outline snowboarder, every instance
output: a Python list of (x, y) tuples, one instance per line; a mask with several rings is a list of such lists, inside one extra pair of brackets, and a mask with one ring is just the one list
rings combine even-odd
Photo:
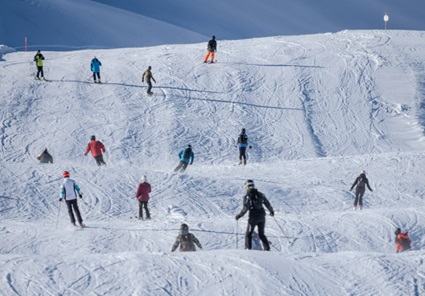
[(86, 148), (86, 150), (84, 154), (86, 156), (91, 150), (92, 155), (95, 159), (98, 166), (105, 165), (107, 164), (104, 162), (102, 152), (105, 153), (106, 151), (105, 147), (102, 142), (98, 141), (96, 141), (96, 137), (93, 135), (92, 137), (91, 135), (91, 140), (88, 144)]
[[(98, 60), (96, 56), (92, 59), (91, 64), (91, 69), (93, 73), (94, 84), (95, 83), (101, 83), (100, 72), (100, 66), (102, 66), (101, 62)], [(97, 76), (97, 80), (96, 78)]]
[(239, 136), (238, 135), (237, 143), (237, 147), (239, 147), (239, 161), (240, 159), (239, 165), (246, 165), (246, 147), (247, 149), (248, 145), (251, 150), (252, 146), (248, 144), (248, 137), (246, 133), (246, 129), (244, 128), (243, 127)]
[(411, 249), (411, 241), (408, 235), (408, 232), (402, 233), (400, 228), (397, 228), (395, 232), (395, 237), (396, 253), (402, 252), (407, 250)]
[(180, 233), (177, 237), (175, 242), (172, 247), (171, 252), (174, 252), (180, 244), (180, 249), (179, 247), (180, 252), (195, 251), (196, 251), (196, 247), (195, 244), (197, 245), (199, 249), (203, 249), (199, 241), (193, 234), (189, 233), (189, 228), (187, 224), (183, 223), (180, 228)]
[(36, 62), (37, 70), (36, 78), (34, 79), (40, 80), (40, 73), (41, 75), (41, 79), (44, 80), (43, 63), (44, 57), (41, 53), (39, 49), (37, 52), (37, 53), (34, 58), (34, 62)]
[(242, 217), (249, 211), (249, 215), (248, 222), (245, 239), (245, 248), (249, 250), (252, 249), (252, 236), (255, 228), (257, 225), (259, 238), (261, 239), (263, 246), (264, 251), (270, 251), (270, 246), (267, 238), (264, 233), (266, 219), (265, 215), (266, 215), (263, 205), (264, 204), (269, 211), (271, 216), (274, 217), (274, 211), (271, 205), (268, 200), (263, 193), (259, 192), (255, 187), (253, 180), (247, 180), (245, 183), (247, 187), (246, 193), (243, 199), (243, 208), (240, 213), (236, 215), (236, 221)]
[(353, 210), (357, 210), (357, 204), (359, 205), (359, 209), (362, 210), (363, 198), (364, 192), (365, 194), (366, 186), (372, 193), (373, 191), (370, 186), (369, 183), (368, 179), (366, 177), (366, 172), (362, 171), (360, 175), (356, 178), (350, 189), (350, 192), (356, 185), (355, 197)]
[(137, 188), (136, 197), (138, 199), (139, 203), (139, 211), (138, 220), (142, 219), (143, 221), (143, 207), (145, 210), (146, 214), (146, 218), (147, 220), (151, 219), (148, 207), (149, 195), (151, 191), (151, 185), (147, 182), (147, 178), (145, 175), (141, 177), (141, 181)]
[(178, 155), (180, 159), (180, 163), (178, 165), (175, 169), (174, 172), (178, 172), (180, 169), (180, 172), (184, 172), (189, 164), (192, 165), (194, 160), (194, 153), (193, 153), (191, 145), (189, 144), (186, 149), (181, 150), (179, 154)]
[(147, 94), (149, 95), (151, 95), (154, 93), (150, 90), (152, 89), (152, 84), (151, 80), (153, 80), (156, 84), (156, 82), (151, 72), (151, 66), (148, 66), (148, 68), (143, 74), (142, 79), (142, 81), (143, 83), (146, 79), (146, 83), (148, 84)]
[(61, 186), (61, 191), (59, 200), (61, 203), (64, 198), (65, 200), (72, 225), (76, 226), (76, 221), (74, 215), (74, 211), (77, 218), (78, 222), (81, 227), (85, 227), (83, 220), (80, 213), (77, 201), (77, 194), (82, 199), (82, 194), (79, 188), (74, 180), (70, 179), (70, 174), (67, 170), (63, 174), (63, 182)]
[(209, 40), (207, 47), (207, 53), (204, 59), (204, 63), (206, 63), (210, 55), (211, 55), (210, 63), (214, 63), (215, 52), (217, 51), (217, 43), (215, 39), (215, 35), (214, 37), (213, 35), (211, 40)]
[(37, 159), (41, 162), (39, 163), (53, 163), (53, 158), (49, 153), (46, 147), (44, 150), (44, 151), (37, 155)]

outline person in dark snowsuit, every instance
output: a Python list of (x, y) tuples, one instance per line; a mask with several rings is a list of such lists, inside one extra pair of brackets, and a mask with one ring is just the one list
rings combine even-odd
[(239, 161), (240, 159), (239, 165), (246, 165), (247, 159), (246, 155), (246, 151), (247, 147), (251, 148), (252, 146), (248, 144), (248, 137), (246, 133), (246, 129), (244, 128), (242, 128), (241, 132), (238, 137), (237, 142), (237, 146), (239, 149)]
[(196, 247), (197, 245), (199, 249), (203, 249), (199, 241), (193, 234), (189, 233), (189, 228), (187, 224), (183, 223), (180, 228), (180, 233), (177, 237), (175, 242), (172, 247), (171, 252), (174, 252), (180, 244), (179, 252), (183, 252), (192, 251), (196, 251)]
[(41, 53), (39, 49), (37, 52), (37, 53), (34, 58), (34, 62), (36, 62), (37, 70), (36, 79), (40, 80), (40, 73), (41, 75), (41, 79), (45, 80), (44, 79), (43, 64), (44, 57)]
[(136, 194), (136, 198), (138, 199), (139, 203), (139, 212), (138, 219), (142, 219), (143, 221), (143, 208), (145, 209), (146, 215), (146, 219), (151, 219), (150, 214), (148, 207), (148, 203), (149, 199), (150, 199), (149, 194), (151, 191), (151, 186), (148, 182), (146, 176), (142, 176), (140, 184), (138, 186)]
[(101, 62), (95, 57), (94, 57), (91, 62), (91, 70), (93, 73), (94, 84), (95, 83), (101, 83), (100, 72), (100, 66), (102, 66)]
[(370, 186), (369, 183), (368, 179), (366, 177), (366, 172), (362, 171), (360, 175), (356, 178), (350, 189), (350, 192), (356, 185), (355, 197), (353, 210), (357, 210), (357, 204), (359, 205), (359, 209), (362, 210), (363, 198), (366, 188), (367, 187), (372, 193), (373, 191)]
[(148, 68), (143, 74), (142, 79), (142, 81), (143, 83), (146, 79), (146, 83), (148, 84), (147, 95), (148, 93), (150, 95), (154, 93), (151, 91), (152, 87), (152, 83), (151, 80), (153, 80), (156, 84), (156, 81), (153, 76), (151, 72), (151, 66), (148, 66)]
[(255, 228), (257, 225), (259, 238), (261, 239), (263, 246), (264, 251), (270, 251), (270, 246), (267, 238), (264, 232), (266, 219), (265, 215), (266, 215), (263, 205), (264, 204), (270, 213), (273, 218), (274, 214), (274, 211), (270, 203), (263, 193), (259, 192), (255, 187), (253, 180), (246, 180), (247, 191), (243, 199), (243, 208), (240, 213), (236, 215), (236, 221), (242, 217), (249, 211), (249, 215), (248, 222), (245, 239), (245, 248), (250, 250), (252, 247), (252, 236)]
[(396, 253), (397, 253), (412, 249), (411, 248), (411, 241), (408, 235), (408, 232), (402, 233), (400, 228), (396, 228), (398, 229), (395, 231), (396, 238), (395, 236)]
[(40, 162), (41, 163), (53, 163), (53, 159), (52, 155), (50, 155), (46, 147), (45, 150), (38, 155), (37, 158)]
[(64, 198), (66, 203), (71, 221), (72, 225), (76, 226), (76, 220), (74, 216), (74, 212), (81, 227), (85, 226), (82, 219), (79, 209), (77, 201), (77, 194), (82, 199), (82, 194), (80, 191), (80, 189), (74, 180), (70, 179), (70, 174), (67, 170), (63, 174), (63, 182), (61, 186), (60, 199), (59, 198), (60, 203)]
[(210, 63), (214, 63), (215, 52), (217, 51), (217, 43), (215, 39), (215, 35), (214, 37), (213, 35), (211, 40), (209, 40), (207, 47), (207, 53), (204, 59), (204, 63), (206, 63), (210, 55), (211, 55)]
[(179, 154), (180, 162), (176, 168), (175, 168), (174, 172), (178, 172), (180, 169), (180, 172), (184, 172), (189, 164), (192, 165), (194, 160), (194, 153), (193, 153), (191, 145), (189, 144), (186, 149), (181, 150)]
[(91, 140), (88, 144), (86, 148), (86, 150), (84, 154), (85, 156), (89, 153), (87, 152), (91, 152), (93, 157), (94, 157), (98, 166), (105, 165), (107, 164), (104, 162), (102, 153), (106, 152), (105, 146), (104, 146), (102, 142), (98, 141), (96, 141), (96, 137), (93, 135), (92, 137), (91, 135)]

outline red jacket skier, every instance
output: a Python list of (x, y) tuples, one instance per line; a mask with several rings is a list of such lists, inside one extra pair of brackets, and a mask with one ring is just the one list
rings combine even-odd
[(144, 174), (141, 179), (141, 183), (138, 186), (136, 194), (136, 198), (138, 199), (139, 203), (139, 212), (138, 219), (143, 219), (143, 208), (145, 209), (146, 213), (146, 219), (150, 219), (150, 215), (148, 207), (149, 195), (151, 191), (151, 185), (147, 182), (147, 178)]
[(93, 157), (95, 158), (96, 162), (99, 166), (102, 165), (106, 165), (105, 161), (104, 163), (102, 152), (106, 152), (105, 146), (100, 141), (96, 141), (96, 139), (94, 135), (92, 137), (91, 135), (91, 140), (88, 144), (85, 151), (84, 155), (86, 155), (91, 151)]

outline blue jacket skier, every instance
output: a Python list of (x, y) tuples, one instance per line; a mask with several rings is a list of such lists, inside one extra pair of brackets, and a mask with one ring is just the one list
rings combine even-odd
[(240, 159), (239, 165), (246, 165), (246, 151), (247, 147), (251, 148), (251, 145), (248, 144), (248, 137), (246, 133), (246, 129), (244, 128), (242, 128), (241, 132), (238, 137), (237, 142), (237, 147), (239, 147), (239, 161)]
[[(101, 83), (100, 72), (100, 66), (102, 66), (101, 62), (95, 57), (92, 59), (91, 64), (91, 70), (93, 73), (94, 84), (95, 83)], [(98, 82), (96, 79), (97, 76)]]
[(181, 150), (179, 154), (178, 155), (180, 159), (180, 161), (179, 165), (175, 168), (174, 172), (176, 172), (180, 170), (180, 172), (184, 172), (189, 164), (192, 165), (194, 160), (194, 153), (193, 153), (191, 145), (189, 144), (186, 149)]

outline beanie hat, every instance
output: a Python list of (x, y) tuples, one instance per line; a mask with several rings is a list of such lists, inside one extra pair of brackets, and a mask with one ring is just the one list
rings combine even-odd
[(93, 134), (91, 137), (91, 140), (95, 140), (96, 138)]
[(147, 177), (148, 176), (144, 175), (141, 177), (141, 181), (142, 183), (147, 182)]
[(70, 173), (68, 171), (64, 171), (63, 176), (63, 178), (67, 178), (70, 177)]

